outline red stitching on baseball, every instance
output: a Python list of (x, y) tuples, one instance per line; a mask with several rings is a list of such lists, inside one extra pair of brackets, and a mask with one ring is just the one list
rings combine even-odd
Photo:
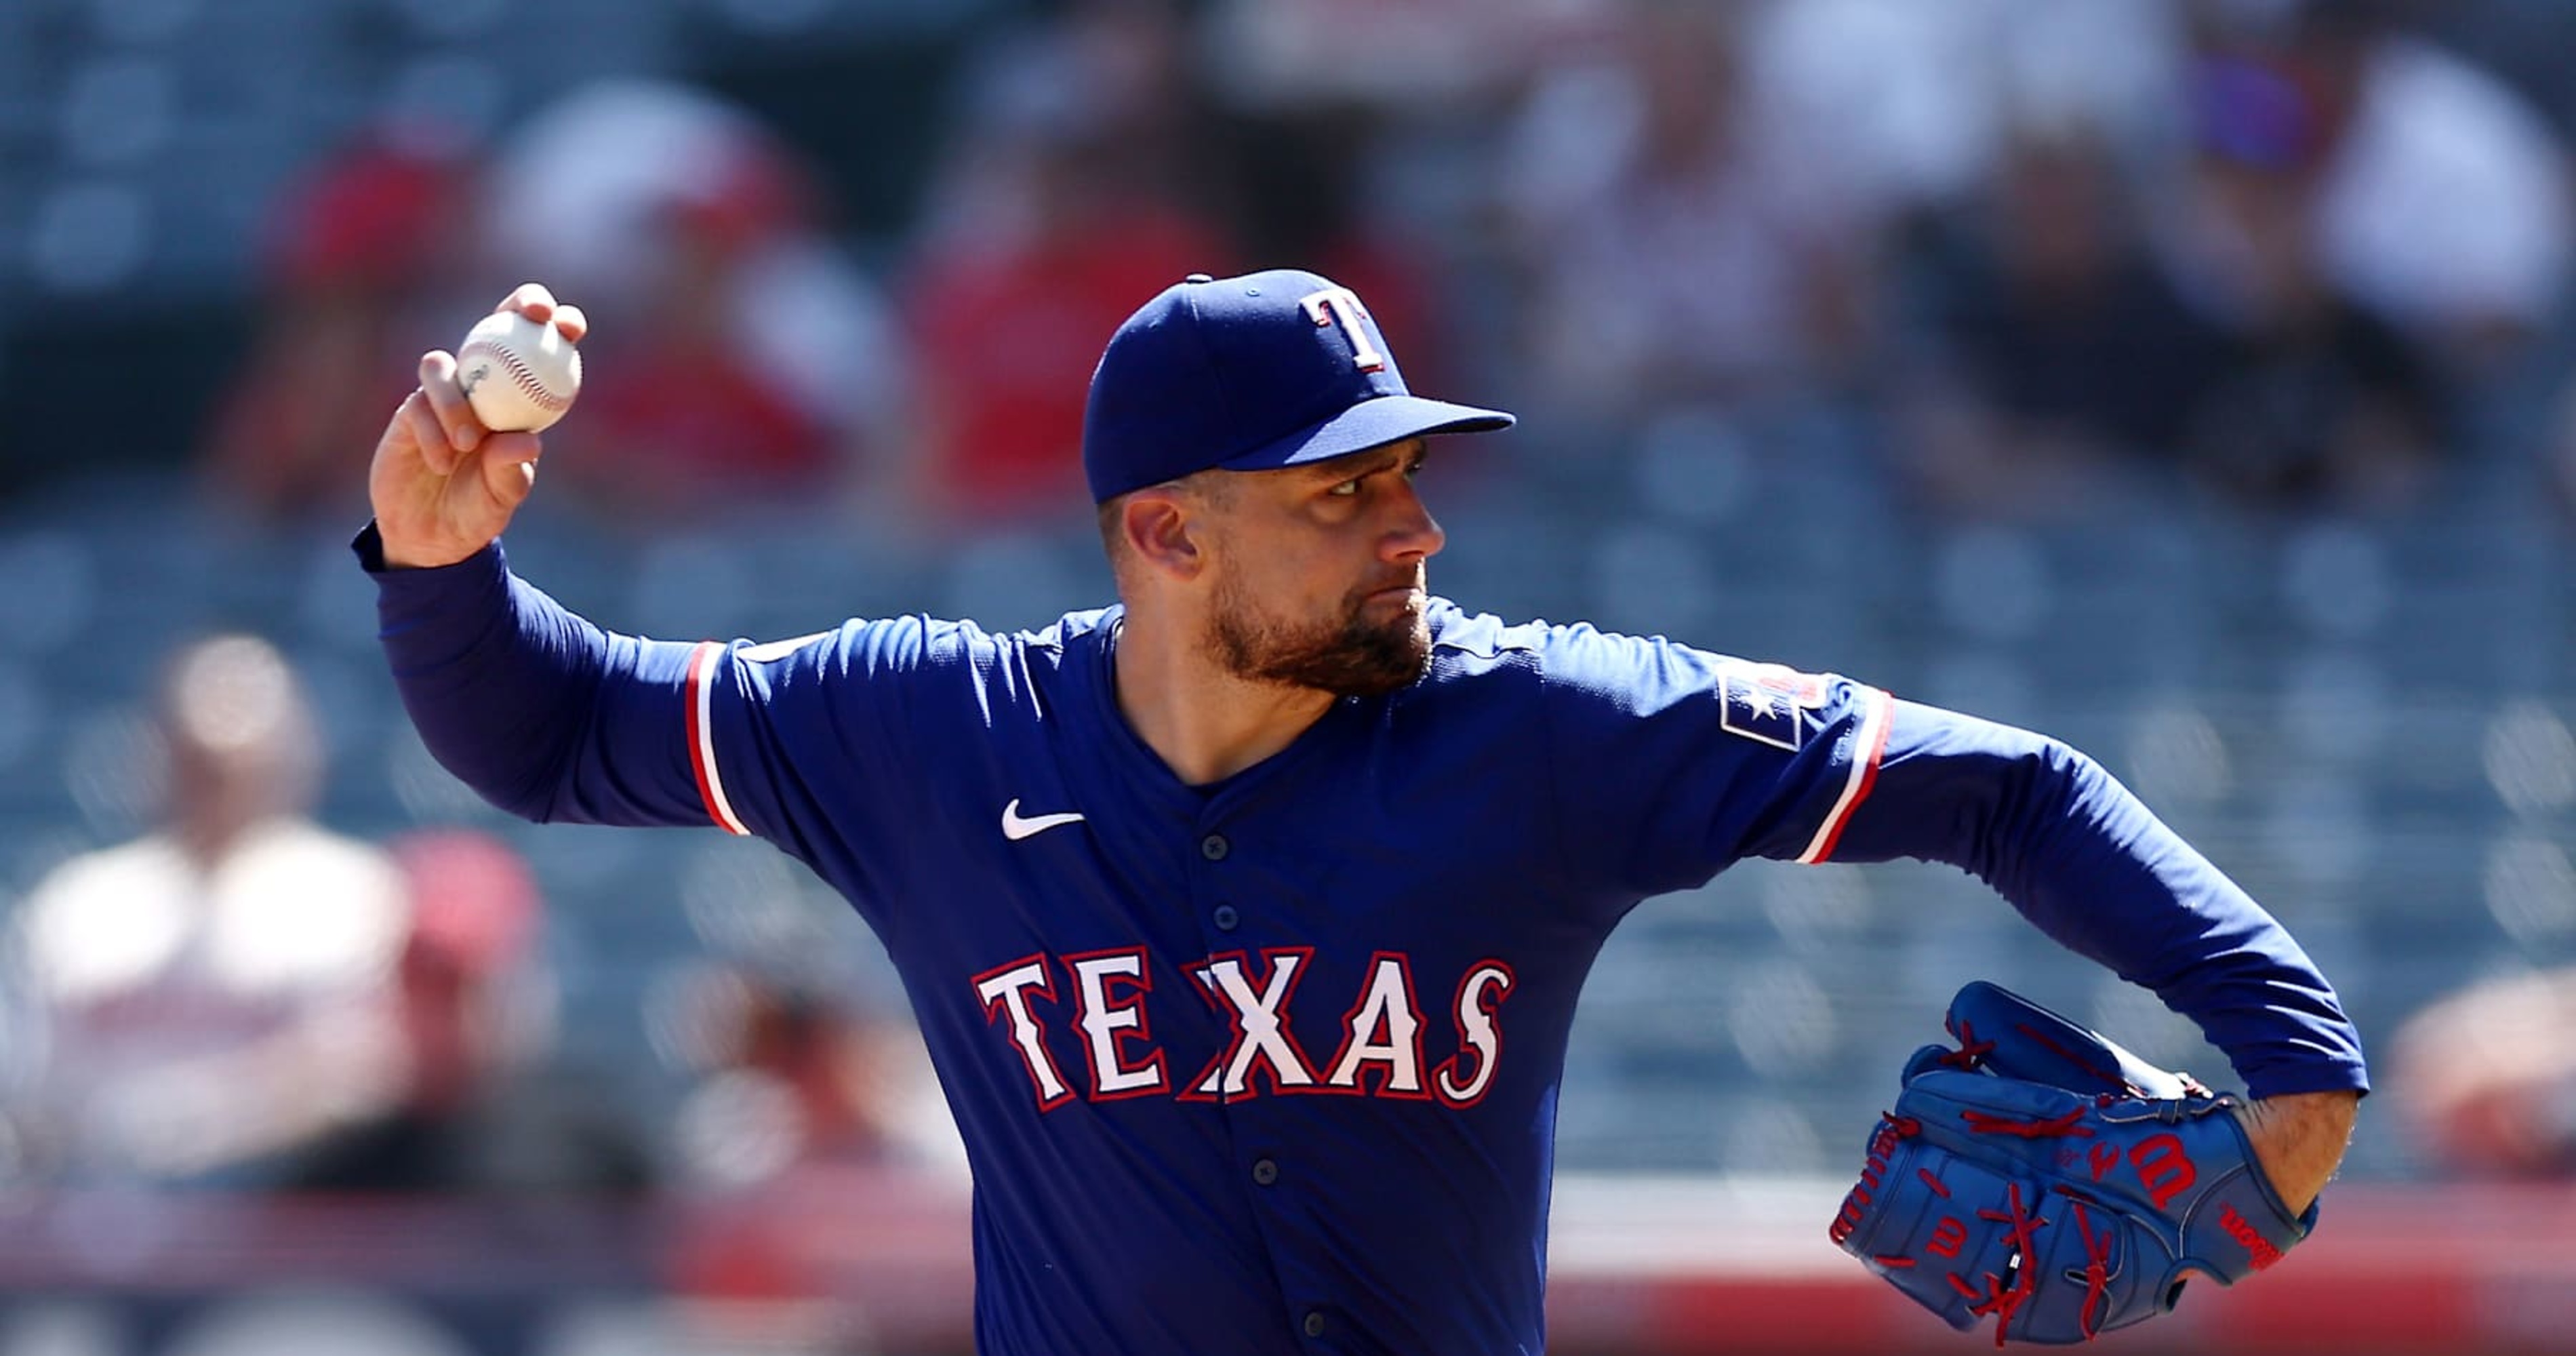
[(570, 397), (551, 392), (517, 355), (485, 339), (468, 346), (466, 356), (487, 356), (498, 361), (506, 370), (513, 382), (524, 394), (541, 408), (551, 411), (558, 411), (569, 407)]

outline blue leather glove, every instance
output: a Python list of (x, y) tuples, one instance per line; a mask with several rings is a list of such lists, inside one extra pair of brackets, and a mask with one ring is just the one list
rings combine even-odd
[(2108, 1039), (1996, 986), (1980, 982), (1966, 986), (1951, 1004), (1947, 1025), (1958, 1046), (1926, 1046), (1907, 1062), (1900, 1097), (1869, 1140), (1866, 1170), (1831, 1225), (1832, 1240), (1901, 1290), (1963, 1331), (1994, 1315), (1997, 1341), (2076, 1343), (2172, 1310), (2191, 1271), (2230, 1283), (2274, 1263), (2312, 1229), (2317, 1209), (2293, 1219), (2264, 1175), (2235, 1112), (2240, 1100), (2141, 1061)]

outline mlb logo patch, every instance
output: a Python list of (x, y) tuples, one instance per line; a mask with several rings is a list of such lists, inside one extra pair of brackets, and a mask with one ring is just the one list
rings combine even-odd
[(1721, 727), (1729, 732), (1794, 753), (1801, 747), (1805, 711), (1822, 707), (1826, 699), (1825, 679), (1777, 665), (1732, 663), (1725, 668), (1720, 678)]

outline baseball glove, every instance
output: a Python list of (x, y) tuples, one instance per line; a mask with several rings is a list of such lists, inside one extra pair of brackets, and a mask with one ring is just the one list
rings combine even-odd
[(1957, 1047), (1925, 1046), (1905, 1065), (1902, 1093), (1869, 1140), (1865, 1170), (1830, 1227), (1832, 1241), (1956, 1328), (1967, 1331), (1991, 1314), (1997, 1342), (2073, 1343), (2171, 1311), (2191, 1271), (2228, 1284), (2272, 1264), (2311, 1231), (2317, 1209), (2293, 1219), (2262, 1172), (2234, 1109), (2240, 1100), (2144, 1062), (2098, 1034), (1992, 984), (1977, 982), (1959, 991), (1946, 1021)]

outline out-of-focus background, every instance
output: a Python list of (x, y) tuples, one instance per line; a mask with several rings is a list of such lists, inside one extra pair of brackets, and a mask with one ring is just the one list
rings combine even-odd
[[(2292, 926), (2343, 990), (2381, 1078), (2319, 1240), (2254, 1285), (2190, 1298), (2160, 1336), (2203, 1352), (2576, 1350), (2576, 1250), (2576, 744), (2576, 389), (2569, 279), (2576, 7), (2553, 0), (1080, 0), (0, 0), (0, 1356), (278, 1353), (941, 1352), (966, 1350), (963, 1168), (880, 952), (853, 914), (779, 855), (713, 832), (529, 828), (491, 813), (429, 761), (394, 702), (347, 537), (365, 520), (364, 461), (415, 363), (527, 278), (588, 309), (587, 387), (509, 544), (519, 569), (603, 624), (675, 638), (792, 635), (895, 609), (1030, 626), (1109, 595), (1075, 456), (1084, 379), (1117, 320), (1185, 272), (1313, 266), (1366, 296), (1416, 389), (1520, 410), (1520, 428), (1443, 456), (1424, 484), (1451, 537), (1434, 586), (1476, 608), (1671, 635), (2047, 730), (2092, 751)], [(2149, 995), (2057, 950), (1978, 884), (1946, 869), (1750, 866), (1637, 911), (1599, 962), (1563, 1086), (1555, 1347), (1576, 1352), (1948, 1350), (1942, 1331), (1825, 1245), (1824, 1223), (1902, 1060), (1964, 979), (1997, 978), (2219, 1082), (2225, 1063)]]

